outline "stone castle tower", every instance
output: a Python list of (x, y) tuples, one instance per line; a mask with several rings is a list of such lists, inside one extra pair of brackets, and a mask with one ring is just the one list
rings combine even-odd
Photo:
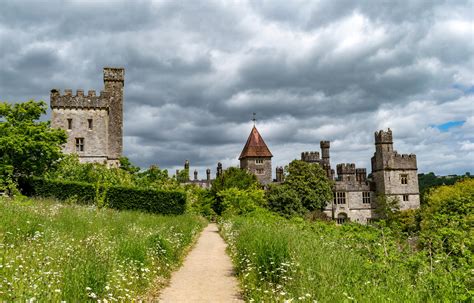
[(400, 202), (400, 207), (402, 210), (414, 208), (418, 208), (420, 205), (416, 155), (412, 154), (399, 154), (393, 150), (393, 143), (392, 132), (389, 128), (387, 131), (383, 131), (375, 132), (375, 141), (376, 151), (371, 159), (373, 180), (374, 180), (376, 193), (380, 193), (384, 194), (388, 197), (397, 197)]
[(263, 184), (268, 184), (272, 182), (272, 166), (271, 159), (273, 156), (260, 134), (255, 126), (252, 129), (247, 141), (239, 157), (241, 169), (245, 169), (252, 173), (256, 175), (259, 181)]
[(62, 150), (68, 154), (77, 153), (81, 162), (95, 162), (106, 163), (111, 166), (119, 166), (119, 159), (122, 155), (123, 141), (123, 99), (124, 77), (124, 68), (103, 68), (104, 90), (97, 96), (95, 90), (89, 90), (87, 95), (79, 88), (74, 96), (71, 89), (65, 89), (63, 96), (58, 89), (51, 90), (50, 101), (52, 112), (51, 127), (65, 129), (69, 138)]

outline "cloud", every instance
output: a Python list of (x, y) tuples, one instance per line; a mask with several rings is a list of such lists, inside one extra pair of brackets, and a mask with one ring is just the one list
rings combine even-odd
[[(223, 2), (215, 0), (187, 2), (167, 1), (3, 1), (0, 19), (0, 99), (16, 102), (32, 98), (48, 100), (51, 88), (102, 89), (102, 66), (122, 66), (126, 68), (125, 96), (124, 149), (133, 162), (145, 167), (155, 163), (172, 171), (189, 159), (203, 177), (206, 166), (214, 170), (218, 160), (227, 165), (238, 165), (237, 158), (250, 131), (252, 112), (257, 112), (257, 126), (275, 156), (274, 165), (284, 165), (306, 150), (319, 150), (319, 140), (332, 140), (331, 154), (333, 165), (339, 162), (352, 162), (370, 169), (370, 158), (373, 153), (373, 131), (389, 127), (394, 131), (396, 149), (405, 153), (416, 153), (421, 172), (433, 171), (441, 174), (460, 173), (473, 170), (474, 115), (473, 103), (474, 55), (472, 2), (408, 1), (403, 3), (364, 1), (257, 1)], [(441, 131), (436, 126), (451, 121), (465, 121), (463, 125)]]

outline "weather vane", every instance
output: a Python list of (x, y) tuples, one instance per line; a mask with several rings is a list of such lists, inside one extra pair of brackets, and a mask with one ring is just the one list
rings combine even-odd
[(256, 121), (257, 121), (256, 117), (256, 113), (254, 111), (253, 115), (253, 119), (252, 120), (254, 124), (254, 127), (256, 125)]

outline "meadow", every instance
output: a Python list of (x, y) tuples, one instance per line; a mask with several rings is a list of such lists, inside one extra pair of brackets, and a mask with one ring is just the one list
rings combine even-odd
[(279, 217), (265, 210), (261, 210), (244, 216), (230, 218), (221, 222), (220, 229), (228, 244), (245, 297), (247, 302), (352, 302), (447, 302), (468, 300), (472, 293), (469, 294), (468, 284), (472, 282), (472, 268), (467, 264), (463, 267), (455, 267), (445, 255), (430, 255), (427, 251), (419, 250), (411, 243), (412, 239), (401, 240), (390, 228), (365, 226), (357, 224), (350, 224), (339, 226), (322, 222), (309, 222), (296, 219), (290, 220)]
[(82, 206), (70, 201), (60, 203), (50, 199), (9, 199), (0, 197), (0, 301), (71, 301), (75, 302), (92, 301), (130, 301), (134, 299), (146, 298), (168, 279), (172, 270), (177, 267), (203, 227), (207, 224), (201, 217), (192, 215), (164, 216), (131, 211), (119, 211), (91, 206)]

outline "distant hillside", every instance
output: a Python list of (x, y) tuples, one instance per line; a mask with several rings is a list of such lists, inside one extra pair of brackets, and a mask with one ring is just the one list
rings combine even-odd
[(455, 183), (459, 180), (466, 178), (474, 178), (468, 171), (463, 175), (457, 175), (437, 176), (432, 171), (428, 173), (424, 173), (418, 174), (418, 178), (420, 191), (421, 202), (423, 202), (423, 197), (426, 192), (431, 188), (443, 185), (451, 185)]

